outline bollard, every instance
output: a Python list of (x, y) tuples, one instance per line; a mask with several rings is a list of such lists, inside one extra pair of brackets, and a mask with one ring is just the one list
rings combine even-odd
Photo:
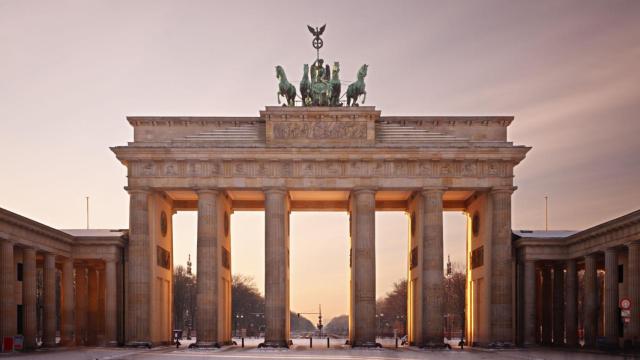
[(312, 349), (313, 345), (312, 337), (309, 338), (310, 342), (310, 349), (311, 347)]
[(241, 347), (244, 348), (244, 337), (241, 337)]
[(327, 337), (327, 348), (330, 348), (330, 339), (331, 338)]
[(398, 337), (396, 337), (395, 340), (395, 348), (398, 348)]

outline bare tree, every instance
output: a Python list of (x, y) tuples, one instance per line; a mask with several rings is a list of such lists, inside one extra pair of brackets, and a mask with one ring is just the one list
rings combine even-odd
[(444, 294), (445, 332), (448, 336), (453, 337), (461, 336), (464, 332), (465, 311), (466, 289), (466, 274), (465, 267), (458, 264), (455, 264), (450, 275), (446, 276), (443, 281), (444, 283)]
[(378, 335), (383, 336), (392, 336), (395, 331), (398, 336), (403, 336), (406, 332), (407, 298), (407, 279), (401, 279), (393, 284), (392, 290), (383, 297), (376, 301), (376, 316), (377, 322), (376, 326)]

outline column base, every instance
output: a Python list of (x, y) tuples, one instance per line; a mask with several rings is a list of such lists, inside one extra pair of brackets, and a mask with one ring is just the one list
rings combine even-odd
[(131, 341), (125, 344), (126, 347), (145, 347), (150, 349), (152, 346), (153, 345), (152, 342), (148, 341)]
[(354, 347), (373, 348), (382, 348), (382, 346), (381, 344), (374, 341), (356, 341), (350, 346)]
[(50, 348), (57, 347), (58, 344), (54, 342), (53, 343), (49, 342), (45, 343), (42, 343), (40, 347), (43, 348)]
[(428, 342), (420, 346), (420, 348), (425, 349), (445, 350), (450, 350), (451, 348), (451, 346), (450, 345), (443, 342), (441, 343), (432, 342)]
[(509, 342), (495, 341), (496, 342), (492, 342), (487, 345), (488, 348), (497, 349), (506, 349), (513, 348), (515, 347), (513, 343)]
[(260, 343), (257, 348), (289, 348), (290, 345), (292, 345), (292, 341), (290, 340), (271, 340)]
[(69, 347), (77, 346), (75, 340), (71, 340), (73, 339), (69, 340), (61, 340), (60, 342), (60, 346)]
[(189, 348), (210, 348), (208, 349), (215, 348), (219, 348), (221, 347), (220, 343), (216, 342), (209, 342), (201, 341), (197, 341), (194, 343), (189, 345)]

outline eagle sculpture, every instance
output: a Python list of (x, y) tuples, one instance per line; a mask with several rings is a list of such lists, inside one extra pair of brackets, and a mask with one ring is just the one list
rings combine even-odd
[(326, 24), (318, 28), (317, 26), (315, 29), (311, 26), (307, 25), (309, 30), (313, 36), (318, 37), (322, 35), (325, 29), (326, 25)]

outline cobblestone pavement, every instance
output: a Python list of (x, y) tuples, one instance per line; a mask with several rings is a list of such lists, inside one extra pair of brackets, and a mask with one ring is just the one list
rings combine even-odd
[[(489, 359), (493, 360), (508, 359), (548, 359), (552, 360), (571, 359), (601, 360), (608, 359), (625, 359), (623, 355), (612, 355), (584, 352), (576, 352), (546, 349), (524, 349), (502, 350), (472, 349), (465, 347), (464, 351), (454, 346), (452, 350), (423, 350), (411, 347), (400, 347), (396, 349), (394, 339), (384, 339), (380, 342), (386, 347), (382, 349), (351, 349), (344, 345), (344, 339), (331, 339), (331, 348), (326, 348), (326, 339), (314, 339), (313, 348), (309, 348), (309, 339), (294, 339), (294, 345), (289, 349), (258, 349), (257, 345), (262, 339), (246, 339), (244, 348), (237, 346), (229, 346), (218, 349), (205, 350), (188, 348), (189, 341), (183, 341), (180, 348), (166, 346), (149, 349), (86, 347), (67, 349), (62, 348), (25, 353), (0, 355), (0, 360), (7, 359), (68, 360), (90, 360), (133, 359), (137, 360), (160, 359), (182, 359), (189, 360), (210, 358), (218, 360), (261, 359), (309, 360), (390, 359)], [(636, 356), (626, 357), (628, 359), (640, 359), (640, 353)]]

